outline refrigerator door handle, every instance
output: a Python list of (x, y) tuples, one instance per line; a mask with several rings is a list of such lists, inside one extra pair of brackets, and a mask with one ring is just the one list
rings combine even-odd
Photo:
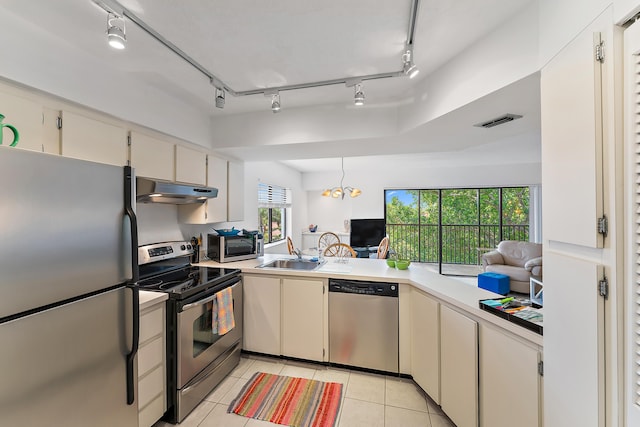
[(133, 170), (130, 166), (124, 166), (124, 195), (125, 215), (129, 218), (131, 230), (131, 257), (132, 279), (127, 283), (127, 287), (132, 290), (132, 327), (133, 325), (131, 351), (127, 354), (126, 361), (127, 401), (128, 406), (134, 404), (135, 400), (135, 385), (136, 381), (135, 366), (136, 355), (138, 350), (139, 338), (139, 289), (137, 283), (139, 278), (138, 265), (138, 239), (137, 220), (133, 205), (134, 195), (133, 186), (135, 182)]

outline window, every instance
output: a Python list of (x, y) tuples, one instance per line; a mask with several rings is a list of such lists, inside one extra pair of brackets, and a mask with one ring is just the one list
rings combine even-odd
[(265, 244), (280, 241), (285, 239), (287, 234), (286, 225), (287, 213), (287, 209), (291, 207), (290, 194), (290, 190), (279, 186), (260, 183), (258, 185), (258, 207), (259, 225), (264, 235), (264, 240)]
[(482, 252), (494, 247), (502, 240), (529, 240), (529, 215), (530, 193), (529, 187), (505, 187), (503, 188), (464, 188), (409, 190), (385, 190), (385, 215), (387, 232), (390, 238), (390, 247), (399, 257), (421, 262), (438, 264), (440, 273), (477, 275), (477, 268), (465, 268), (477, 266)]

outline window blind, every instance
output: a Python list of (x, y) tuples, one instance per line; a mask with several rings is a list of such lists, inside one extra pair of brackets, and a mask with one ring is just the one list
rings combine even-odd
[(265, 208), (287, 208), (291, 206), (291, 193), (289, 189), (275, 185), (260, 183), (258, 185), (258, 206)]
[(631, 338), (633, 344), (632, 353), (634, 368), (633, 374), (634, 394), (633, 398), (635, 405), (640, 405), (640, 55), (636, 54), (631, 55), (633, 63), (632, 69), (633, 77), (631, 88), (635, 109), (631, 112), (632, 118), (631, 125), (633, 129), (633, 142), (635, 153), (635, 168), (634, 172), (635, 178), (634, 190), (635, 196), (635, 240), (635, 264), (634, 279), (631, 290), (632, 306), (631, 332), (633, 335)]

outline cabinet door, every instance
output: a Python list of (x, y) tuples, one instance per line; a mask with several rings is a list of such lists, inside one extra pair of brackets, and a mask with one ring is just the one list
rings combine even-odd
[(544, 413), (544, 426), (573, 425), (584, 427), (604, 427), (605, 401), (602, 394), (605, 389), (604, 366), (604, 299), (598, 295), (597, 286), (599, 280), (603, 275), (602, 267), (592, 262), (548, 251), (544, 252), (544, 349), (545, 369), (544, 394), (545, 398)]
[(175, 159), (174, 144), (133, 131), (130, 134), (131, 140), (130, 153), (131, 165), (135, 168), (137, 176), (160, 179), (170, 181), (175, 181)]
[(325, 312), (325, 288), (323, 280), (296, 279), (282, 278), (282, 355), (316, 361), (325, 361), (324, 339), (327, 328)]
[(206, 153), (176, 144), (175, 150), (176, 168), (175, 173), (177, 182), (206, 186), (206, 174), (207, 170), (206, 163)]
[(540, 407), (540, 377), (538, 373), (538, 363), (540, 359), (540, 354), (539, 350), (525, 344), (490, 326), (482, 325), (480, 329), (480, 405), (481, 426), (500, 427), (512, 427), (516, 419), (518, 427), (537, 427), (541, 426)]
[(217, 198), (209, 199), (206, 204), (207, 214), (207, 222), (210, 223), (227, 221), (228, 189), (228, 168), (226, 160), (210, 155), (208, 156), (207, 177), (207, 185), (218, 189)]
[(414, 380), (436, 403), (440, 404), (440, 336), (439, 313), (439, 302), (413, 289), (411, 305), (411, 340), (412, 344), (411, 371)]
[(244, 302), (243, 319), (244, 330), (243, 335), (243, 346), (245, 350), (274, 355), (280, 355), (281, 339), (281, 327), (280, 318), (281, 306), (280, 279), (275, 277), (245, 275), (243, 281), (243, 298)]
[(244, 197), (245, 193), (244, 184), (244, 164), (236, 161), (228, 161), (228, 202), (227, 221), (240, 221), (244, 220)]
[[(594, 55), (596, 45), (607, 38), (607, 33), (601, 32), (602, 25), (598, 21), (582, 33), (568, 45), (541, 71), (541, 123), (542, 145), (543, 221), (544, 236), (546, 240), (560, 241), (595, 248), (603, 247), (603, 236), (597, 232), (597, 220), (604, 215), (603, 180), (603, 100), (607, 95), (602, 91), (608, 87), (601, 81), (606, 67), (611, 67), (614, 61), (608, 59), (603, 65)], [(613, 53), (613, 43), (608, 39), (606, 45), (609, 54)]]
[(124, 128), (66, 111), (62, 111), (62, 133), (61, 154), (64, 156), (119, 166), (127, 165), (128, 157), (127, 132)]
[[(38, 103), (13, 94), (2, 92), (0, 95), (0, 112), (4, 117), (1, 124), (14, 126), (18, 133), (18, 140), (16, 148), (26, 149), (38, 151), (44, 151), (43, 130), (43, 106)], [(8, 126), (0, 128), (2, 135), (2, 146), (9, 146), (14, 140), (14, 135)]]
[(441, 332), (441, 388), (440, 403), (442, 409), (458, 427), (478, 427), (478, 354), (477, 323), (463, 315), (445, 306), (441, 306), (440, 310)]

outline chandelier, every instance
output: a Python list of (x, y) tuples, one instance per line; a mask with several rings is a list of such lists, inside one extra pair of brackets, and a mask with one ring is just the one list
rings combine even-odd
[(327, 189), (323, 191), (322, 196), (336, 198), (344, 198), (347, 193), (353, 198), (359, 196), (362, 192), (360, 189), (348, 186), (343, 186), (344, 174), (345, 176), (344, 167), (344, 158), (341, 158), (341, 163), (342, 177), (340, 181), (340, 186)]

